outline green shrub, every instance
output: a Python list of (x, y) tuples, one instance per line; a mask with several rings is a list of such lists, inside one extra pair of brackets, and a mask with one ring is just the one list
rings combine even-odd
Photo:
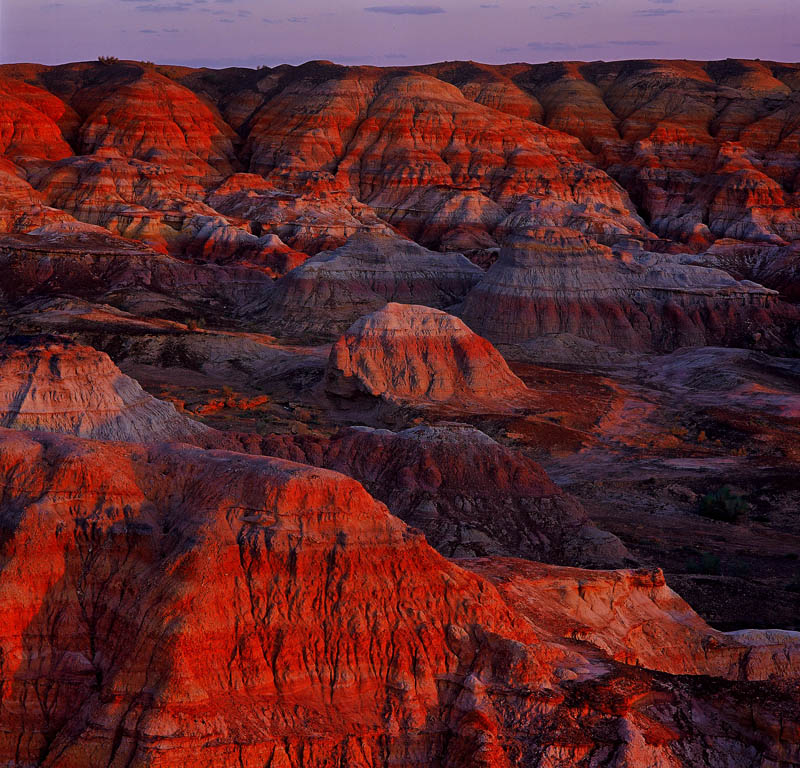
[(119, 63), (118, 57), (112, 56), (98, 56), (98, 60), (101, 64), (108, 65)]
[(721, 571), (721, 566), (719, 557), (710, 553), (704, 552), (697, 556), (688, 560), (686, 566), (688, 572), (706, 575), (720, 575)]
[(709, 492), (700, 500), (699, 513), (703, 516), (713, 519), (732, 523), (736, 522), (749, 510), (750, 506), (743, 496), (726, 484), (715, 491)]

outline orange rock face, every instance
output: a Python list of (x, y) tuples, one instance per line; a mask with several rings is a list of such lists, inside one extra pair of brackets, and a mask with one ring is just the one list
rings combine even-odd
[[(2, 432), (2, 470), (5, 489), (2, 594), (2, 759), (28, 762), (45, 757), (55, 765), (126, 764), (174, 765), (188, 760), (196, 765), (294, 763), (321, 765), (333, 755), (354, 765), (376, 765), (392, 754), (402, 764), (426, 761), (441, 748), (441, 736), (426, 733), (429, 717), (448, 719), (465, 676), (483, 667), (490, 677), (497, 663), (536, 687), (548, 679), (562, 652), (533, 653), (534, 634), (514, 616), (489, 584), (440, 558), (353, 481), (333, 473), (277, 460), (183, 448), (153, 449)], [(466, 703), (457, 720), (477, 717), (479, 709)], [(35, 692), (48, 689), (47, 702)]]
[[(0, 755), (9, 764), (90, 765), (329, 765), (331, 760), (355, 766), (402, 765), (569, 766), (615, 754), (620, 759), (678, 765), (733, 758), (747, 767), (781, 755), (792, 761), (799, 750), (797, 701), (778, 683), (749, 683), (747, 699), (725, 685), (709, 692), (706, 678), (658, 676), (616, 663), (600, 649), (600, 626), (588, 645), (557, 636), (557, 621), (542, 636), (530, 621), (532, 593), (501, 595), (490, 583), (440, 557), (352, 480), (328, 471), (274, 459), (178, 446), (144, 447), (0, 430), (0, 474), (3, 484), (0, 589), (0, 703)], [(654, 604), (644, 578), (613, 577), (635, 598), (629, 612), (677, 638), (702, 634), (702, 624), (687, 613), (682, 624), (662, 611), (680, 602)], [(675, 671), (703, 671), (692, 657)], [(612, 629), (605, 644), (619, 638)]]
[[(785, 768), (800, 765), (800, 641), (790, 609), (796, 599), (798, 351), (800, 347), (800, 65), (754, 61), (648, 61), (488, 65), (456, 61), (417, 67), (344, 67), (323, 61), (272, 68), (193, 69), (111, 59), (57, 66), (0, 65), (0, 765), (16, 768), (468, 768)], [(727, 633), (710, 627), (666, 582), (726, 627), (744, 627), (751, 606), (772, 601), (747, 628)]]
[(363, 427), (348, 428), (328, 442), (267, 436), (260, 445), (264, 453), (333, 469), (358, 480), (395, 515), (424, 532), (429, 543), (447, 557), (509, 555), (556, 563), (596, 566), (621, 566), (629, 556), (619, 539), (595, 527), (577, 502), (552, 483), (541, 466), (523, 455), (506, 448), (476, 429), (460, 423), (413, 427), (399, 432)]
[(794, 678), (800, 676), (800, 635), (796, 633), (761, 633), (754, 631), (724, 633), (713, 630), (667, 585), (661, 571), (594, 571), (555, 567), (538, 563), (496, 559), (465, 561), (469, 568), (489, 578), (509, 602), (530, 619), (539, 632), (557, 637), (571, 637), (590, 644), (617, 661), (673, 674), (704, 674), (735, 680)]
[[(797, 321), (771, 305), (762, 318), (731, 319), (726, 295), (718, 295), (718, 276), (702, 268), (726, 265), (714, 255), (698, 260), (693, 271), (673, 255), (680, 249), (702, 254), (718, 241), (749, 245), (755, 253), (735, 276), (764, 281), (790, 299), (796, 293), (791, 244), (800, 238), (796, 115), (797, 69), (795, 65), (727, 60), (723, 62), (637, 62), (490, 66), (458, 62), (415, 68), (347, 68), (320, 61), (272, 70), (208, 72), (124, 62), (71, 64), (58, 67), (7, 65), (0, 70), (0, 145), (6, 182), (0, 202), (0, 228), (23, 233), (49, 222), (76, 219), (143, 242), (158, 252), (193, 261), (246, 265), (272, 278), (285, 275), (311, 255), (342, 246), (352, 234), (375, 231), (392, 238), (399, 231), (426, 247), (469, 254), (481, 265), (492, 264), (498, 248), (527, 231), (544, 228), (576, 230), (602, 244), (630, 252), (647, 267), (630, 275), (631, 290), (644, 295), (638, 309), (658, 321), (654, 340), (635, 330), (638, 345), (664, 350), (705, 337), (713, 343), (743, 343), (742, 339), (720, 339), (719, 326), (750, 326)], [(687, 273), (681, 279), (703, 294), (702, 306), (688, 308), (645, 295), (651, 291), (650, 251), (662, 254), (660, 269)], [(579, 299), (564, 312), (574, 317), (609, 313)], [(505, 326), (515, 322), (515, 306), (502, 302), (494, 312)], [(611, 312), (630, 318), (637, 311), (617, 297), (611, 301)], [(264, 301), (246, 305), (258, 319)]]
[(346, 398), (362, 394), (394, 402), (490, 404), (494, 407), (502, 407), (502, 402), (526, 397), (527, 389), (520, 379), (512, 373), (505, 361), (489, 342), (473, 333), (458, 319), (444, 312), (423, 306), (390, 303), (381, 309), (356, 321), (332, 348), (326, 373), (326, 390), (333, 395)]

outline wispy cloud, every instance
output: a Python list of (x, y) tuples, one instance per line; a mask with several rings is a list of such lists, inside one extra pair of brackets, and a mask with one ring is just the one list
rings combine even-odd
[(136, 10), (144, 12), (163, 13), (184, 12), (190, 10), (193, 4), (189, 2), (177, 2), (175, 3), (161, 4), (149, 3), (136, 6)]
[(637, 16), (648, 17), (662, 17), (672, 15), (680, 14), (683, 12), (677, 9), (665, 8), (650, 8), (646, 9), (642, 9), (634, 11), (633, 14)]
[(534, 41), (527, 44), (528, 48), (534, 51), (545, 52), (569, 52), (591, 47), (597, 47), (597, 44), (576, 44), (557, 41)]
[(662, 45), (662, 41), (634, 39), (630, 40), (617, 40), (576, 43), (571, 43), (560, 41), (535, 41), (527, 43), (527, 48), (535, 52), (557, 54), (566, 54), (602, 48), (625, 47), (652, 47)]
[(546, 17), (547, 19), (564, 18), (569, 18), (573, 16), (572, 12), (565, 11), (561, 11), (553, 14)]
[(654, 47), (663, 44), (663, 41), (653, 40), (640, 40), (635, 39), (631, 40), (616, 40), (608, 41), (607, 45), (622, 47)]
[(371, 6), (363, 8), (366, 12), (381, 13), (395, 15), (425, 15), (440, 14), (445, 12), (443, 8), (439, 6), (429, 5), (387, 5), (383, 6)]

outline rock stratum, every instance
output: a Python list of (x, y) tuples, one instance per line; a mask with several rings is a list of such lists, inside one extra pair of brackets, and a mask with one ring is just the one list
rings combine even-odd
[(332, 347), (326, 371), (325, 388), (329, 394), (345, 399), (365, 395), (394, 403), (445, 404), (502, 408), (525, 398), (528, 393), (524, 383), (512, 372), (503, 358), (490, 343), (470, 330), (461, 320), (442, 311), (425, 306), (391, 303), (378, 310), (357, 320)]
[[(523, 590), (532, 577), (521, 560), (512, 592), (442, 558), (353, 480), (336, 473), (276, 459), (187, 447), (106, 443), (65, 436), (0, 430), (3, 529), (0, 604), (2, 759), (12, 765), (210, 765), (359, 766), (397, 765), (572, 766), (605, 760), (617, 765), (738, 765), (791, 764), (798, 756), (798, 704), (792, 693), (797, 661), (791, 638), (761, 637), (761, 663), (720, 666), (702, 643), (725, 644), (732, 658), (750, 659), (759, 638), (719, 638), (655, 577), (623, 572), (588, 576), (594, 598), (565, 621), (587, 623), (584, 643), (550, 619), (540, 631), (532, 618), (571, 613), (553, 593), (562, 588), (581, 604), (587, 576), (557, 570), (540, 592)], [(632, 647), (638, 667), (614, 661), (631, 620), (674, 650), (666, 663), (642, 641)], [(630, 607), (621, 627), (602, 627), (603, 591), (629, 595)], [(478, 562), (476, 569), (502, 573), (510, 561)], [(742, 689), (725, 680), (748, 680)]]
[(424, 533), (428, 542), (447, 557), (514, 556), (555, 563), (596, 567), (619, 567), (631, 558), (618, 538), (595, 527), (577, 501), (564, 494), (549, 478), (542, 467), (524, 455), (506, 448), (479, 430), (464, 424), (445, 423), (415, 427), (396, 432), (359, 426), (345, 430), (328, 441), (268, 435), (260, 447), (267, 454), (332, 469), (357, 479), (374, 497), (385, 503), (391, 512)]
[(178, 413), (173, 405), (147, 394), (135, 380), (123, 374), (105, 354), (90, 347), (54, 341), (32, 339), (33, 343), (0, 345), (0, 426), (7, 428), (66, 433), (85, 438), (139, 442), (191, 441), (211, 432), (206, 426)]
[(14, 768), (212, 768), (789, 768), (800, 765), (800, 588), (797, 575), (800, 442), (800, 65), (746, 60), (583, 62), (489, 66), (467, 61), (376, 69), (317, 62), (270, 68), (193, 69), (106, 58), (91, 63), (0, 65), (0, 764)]
[[(248, 318), (270, 333), (289, 337), (311, 332), (332, 339), (356, 318), (388, 301), (429, 304), (442, 309), (460, 302), (480, 276), (457, 253), (486, 268), (504, 246), (500, 265), (466, 303), (465, 318), (487, 315), (499, 338), (521, 343), (540, 331), (574, 333), (590, 340), (664, 351), (689, 343), (751, 343), (785, 352), (796, 347), (796, 287), (796, 245), (800, 238), (797, 104), (799, 79), (797, 64), (727, 60), (714, 62), (637, 61), (489, 66), (465, 61), (416, 67), (345, 67), (322, 61), (278, 68), (201, 70), (127, 62), (85, 62), (57, 66), (5, 65), (0, 68), (0, 174), (0, 231), (30, 236), (4, 244), (28, 257), (32, 247), (61, 261), (65, 251), (49, 235), (57, 229), (61, 246), (76, 246), (80, 234), (101, 231), (136, 242), (165, 281), (183, 283), (191, 263), (192, 293), (200, 295), (205, 313)], [(532, 307), (517, 307), (526, 282), (511, 274), (519, 260), (519, 237), (528, 233), (545, 245), (543, 278), (559, 294), (534, 296)], [(574, 280), (574, 264), (553, 254), (578, 233), (587, 240), (573, 243), (581, 277)], [(611, 293), (601, 288), (609, 277), (619, 282)], [(644, 327), (640, 314), (653, 318), (653, 328)], [(778, 292), (759, 291), (748, 279)], [(555, 323), (553, 311), (570, 319)]]

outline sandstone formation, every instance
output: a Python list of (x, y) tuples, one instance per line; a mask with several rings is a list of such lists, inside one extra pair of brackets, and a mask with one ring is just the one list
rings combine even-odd
[(196, 69), (106, 58), (91, 63), (0, 65), (0, 764), (21, 768), (176, 768), (429, 768), (786, 768), (800, 764), (800, 638), (797, 621), (800, 295), (800, 65), (740, 60), (516, 63), (497, 67), (461, 61), (405, 67), (344, 67), (326, 61), (258, 68)]
[(236, 315), (239, 307), (244, 307), (260, 299), (268, 289), (271, 279), (261, 270), (243, 266), (195, 265), (154, 251), (135, 242), (112, 236), (100, 228), (84, 224), (66, 224), (41, 227), (26, 234), (3, 236), (0, 240), (0, 262), (5, 278), (0, 288), (0, 299), (15, 306), (33, 299), (64, 295), (112, 305), (120, 309), (144, 315), (155, 315), (171, 319), (182, 319), (215, 314)]
[(567, 766), (604, 760), (621, 765), (690, 765), (706, 759), (721, 765), (755, 766), (797, 758), (797, 692), (776, 682), (748, 682), (746, 696), (721, 682), (710, 692), (707, 677), (669, 677), (618, 664), (592, 644), (539, 635), (526, 617), (527, 602), (513, 607), (484, 579), (441, 558), (350, 478), (280, 460), (178, 446), (133, 446), (0, 430), (3, 523), (0, 642), (3, 650), (0, 755), (11, 764), (88, 765), (291, 765), (315, 768), (335, 762), (355, 766), (402, 765)]
[(259, 313), (272, 331), (296, 335), (309, 334), (335, 338), (360, 317), (382, 307), (387, 302), (422, 305), (443, 309), (460, 301), (482, 276), (482, 271), (459, 253), (436, 253), (407, 240), (382, 234), (353, 234), (341, 248), (317, 254), (279, 281), (265, 300), (263, 313)]
[[(341, 67), (324, 61), (274, 69), (209, 71), (126, 62), (2, 66), (0, 76), (3, 122), (0, 131), (0, 230), (22, 234), (51, 223), (80, 220), (180, 259), (243, 267), (279, 278), (318, 252), (339, 248), (355, 233), (404, 234), (425, 247), (465, 253), (482, 265), (490, 265), (499, 247), (541, 227), (556, 230), (569, 242), (569, 230), (629, 253), (645, 270), (612, 270), (635, 296), (607, 296), (601, 308), (565, 299), (559, 304), (573, 319), (555, 328), (552, 320), (523, 321), (530, 326), (568, 332), (599, 312), (602, 337), (621, 331), (622, 342), (666, 352), (677, 345), (703, 343), (752, 344), (749, 333), (780, 337), (777, 346), (797, 346), (784, 329), (797, 319), (777, 300), (762, 304), (757, 292), (656, 254), (711, 251), (704, 261), (779, 290), (782, 299), (796, 300), (797, 259), (792, 244), (800, 239), (796, 65), (728, 60), (717, 62), (660, 61), (486, 65), (464, 62), (393, 68)], [(265, 290), (254, 299), (237, 296), (227, 314), (243, 311), (252, 321), (281, 319), (281, 298), (304, 285), (281, 287), (270, 311)], [(508, 331), (517, 322), (513, 302), (480, 309)], [(563, 286), (570, 268), (562, 264), (547, 272), (546, 279)], [(638, 328), (637, 311), (659, 318), (650, 332)], [(759, 307), (731, 312), (733, 294)], [(216, 273), (221, 282), (239, 281), (239, 276)], [(409, 247), (399, 238), (394, 245), (398, 256)]]
[(325, 388), (329, 394), (343, 398), (365, 395), (395, 403), (442, 404), (460, 405), (471, 404), (500, 409), (527, 394), (526, 388), (491, 344), (468, 329), (459, 319), (438, 310), (423, 306), (388, 303), (381, 309), (356, 321), (332, 347), (326, 373)]
[(145, 393), (137, 382), (121, 372), (105, 354), (89, 347), (54, 341), (32, 339), (32, 343), (16, 346), (7, 344), (0, 347), (0, 424), (7, 428), (61, 432), (94, 439), (145, 442), (190, 440), (211, 431), (206, 427), (178, 413), (172, 404), (161, 401)]
[(750, 680), (792, 678), (800, 676), (800, 633), (792, 632), (745, 630), (740, 632), (724, 633), (713, 630), (668, 586), (660, 570), (612, 571), (592, 571), (501, 559), (463, 561), (467, 567), (485, 576), (496, 585), (507, 601), (527, 617), (542, 636), (569, 637), (588, 643), (618, 661), (667, 673), (711, 675), (731, 680)]
[(376, 498), (385, 503), (393, 514), (424, 533), (428, 542), (440, 552), (448, 557), (513, 556), (559, 564), (612, 567), (622, 565), (628, 556), (619, 539), (594, 527), (580, 506), (552, 483), (540, 466), (528, 458), (502, 446), (477, 429), (461, 424), (443, 424), (434, 426), (419, 426), (398, 432), (364, 427), (348, 428), (322, 446), (317, 443), (266, 437), (260, 447), (267, 454), (327, 467), (357, 479)]
[[(496, 342), (519, 343), (544, 334), (569, 333), (600, 343), (635, 350), (664, 350), (715, 343), (754, 343), (753, 333), (763, 336), (774, 327), (769, 313), (776, 293), (748, 281), (737, 281), (724, 271), (683, 264), (671, 256), (619, 254), (571, 230), (543, 228), (518, 233), (505, 244), (497, 261), (467, 297), (458, 313), (475, 331)], [(796, 310), (787, 307), (778, 343), (792, 343), (787, 327), (799, 319)]]

